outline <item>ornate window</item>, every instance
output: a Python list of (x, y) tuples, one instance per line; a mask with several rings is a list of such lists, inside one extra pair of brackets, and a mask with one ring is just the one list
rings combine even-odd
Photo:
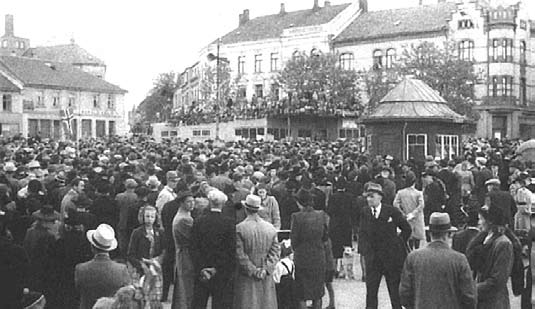
[(470, 29), (474, 28), (474, 24), (472, 20), (468, 19), (462, 19), (458, 21), (458, 29)]

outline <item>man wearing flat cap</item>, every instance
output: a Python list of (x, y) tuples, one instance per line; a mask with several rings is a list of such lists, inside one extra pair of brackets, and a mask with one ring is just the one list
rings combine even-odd
[[(359, 247), (362, 243), (363, 247), (361, 251), (365, 255), (366, 265), (366, 287), (367, 291), (366, 300), (366, 308), (378, 308), (378, 291), (381, 280), (383, 276), (385, 277), (392, 306), (395, 309), (401, 309), (398, 290), (402, 268), (406, 257), (406, 243), (411, 235), (412, 231), (411, 227), (404, 217), (399, 209), (387, 204), (383, 204), (382, 200), (384, 194), (381, 185), (374, 183), (367, 183), (365, 188), (366, 192), (367, 206), (363, 208), (360, 216), (360, 238)], [(401, 230), (401, 234), (396, 233), (398, 228)]]
[(449, 214), (436, 212), (430, 215), (429, 231), (431, 236), (431, 242), (424, 248), (411, 252), (406, 259), (399, 288), (401, 304), (407, 308), (422, 309), (435, 308), (453, 309), (476, 308), (476, 287), (468, 261), (465, 255), (450, 248), (451, 233), (457, 230), (451, 224)]

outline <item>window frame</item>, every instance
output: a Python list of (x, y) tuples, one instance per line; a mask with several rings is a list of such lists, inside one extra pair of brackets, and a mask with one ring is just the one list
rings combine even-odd
[(262, 54), (255, 54), (254, 59), (254, 73), (262, 73)]
[[(395, 61), (396, 55), (396, 49), (394, 48), (389, 48), (388, 50), (387, 48), (385, 59), (385, 67), (386, 69), (390, 69), (392, 68)], [(391, 53), (392, 52), (394, 53)]]
[(458, 57), (460, 60), (467, 61), (473, 61), (474, 57), (474, 41), (470, 39), (464, 39), (459, 42), (458, 47)]
[(375, 70), (379, 70), (383, 68), (383, 51), (379, 49), (375, 49), (372, 54), (373, 63), (373, 67)]
[(245, 56), (238, 56), (238, 62), (237, 60), (238, 66), (238, 74), (240, 75), (245, 73)]
[(264, 96), (264, 89), (263, 84), (255, 84), (254, 87), (255, 87), (254, 89), (256, 98), (263, 98)]
[(3, 93), (5, 94), (2, 94), (2, 111), (12, 112), (12, 108), (13, 104), (12, 105), (13, 99), (13, 98), (12, 94), (7, 93)]
[(277, 52), (273, 52), (275, 53), (271, 53), (270, 58), (270, 71), (273, 72), (277, 72), (280, 70), (279, 65), (279, 53)]
[(428, 153), (428, 137), (426, 133), (409, 133), (411, 134), (406, 134), (406, 158), (410, 158), (410, 148), (411, 144), (410, 143), (410, 138), (411, 136), (415, 136), (416, 143), (417, 141), (419, 136), (424, 136), (424, 143), (422, 144), (417, 143), (413, 144), (412, 146), (419, 146), (423, 145), (424, 147), (424, 158)]
[(351, 52), (345, 52), (341, 54), (339, 58), (340, 62), (340, 67), (344, 70), (348, 70), (346, 71), (353, 70), (354, 54)]
[[(459, 155), (459, 136), (450, 134), (437, 134), (435, 138), (435, 157), (439, 157), (442, 159), (446, 159), (451, 160), (455, 156)], [(444, 155), (448, 154), (447, 159)], [(449, 148), (446, 152), (446, 147)]]

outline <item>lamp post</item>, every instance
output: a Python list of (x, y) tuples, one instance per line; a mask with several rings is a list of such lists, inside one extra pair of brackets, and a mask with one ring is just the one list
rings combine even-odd
[(220, 63), (223, 62), (228, 63), (228, 59), (220, 57), (220, 38), (218, 38), (217, 43), (216, 55), (209, 53), (206, 58), (210, 61), (216, 60), (216, 127), (215, 140), (219, 140), (220, 115)]

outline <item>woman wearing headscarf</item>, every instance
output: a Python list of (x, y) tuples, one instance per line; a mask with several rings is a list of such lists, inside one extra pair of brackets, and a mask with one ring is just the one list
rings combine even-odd
[(180, 197), (178, 210), (173, 220), (172, 229), (176, 252), (175, 259), (175, 283), (172, 302), (172, 309), (187, 309), (192, 308), (193, 292), (195, 273), (190, 251), (191, 245), (191, 231), (193, 224), (193, 220), (191, 213), (195, 203), (193, 195), (189, 192), (184, 192), (177, 199), (177, 201)]
[(507, 283), (512, 271), (514, 258), (513, 244), (506, 235), (505, 218), (500, 207), (491, 204), (481, 207), (479, 214), (479, 218), (481, 229), (481, 233), (472, 240), (468, 246), (466, 254), (472, 269), (476, 274), (477, 284), (477, 308), (484, 309), (506, 309), (510, 308), (510, 304)]
[(312, 300), (314, 309), (322, 308), (322, 298), (324, 294), (325, 285), (326, 263), (325, 244), (328, 240), (328, 224), (327, 215), (322, 211), (318, 211), (314, 210), (314, 201), (312, 195), (304, 189), (300, 189), (295, 197), (297, 204), (300, 208), (299, 212), (292, 214), (292, 220), (290, 237), (292, 246), (294, 249), (296, 290), (296, 295), (299, 300), (300, 308), (306, 308), (306, 300)]

